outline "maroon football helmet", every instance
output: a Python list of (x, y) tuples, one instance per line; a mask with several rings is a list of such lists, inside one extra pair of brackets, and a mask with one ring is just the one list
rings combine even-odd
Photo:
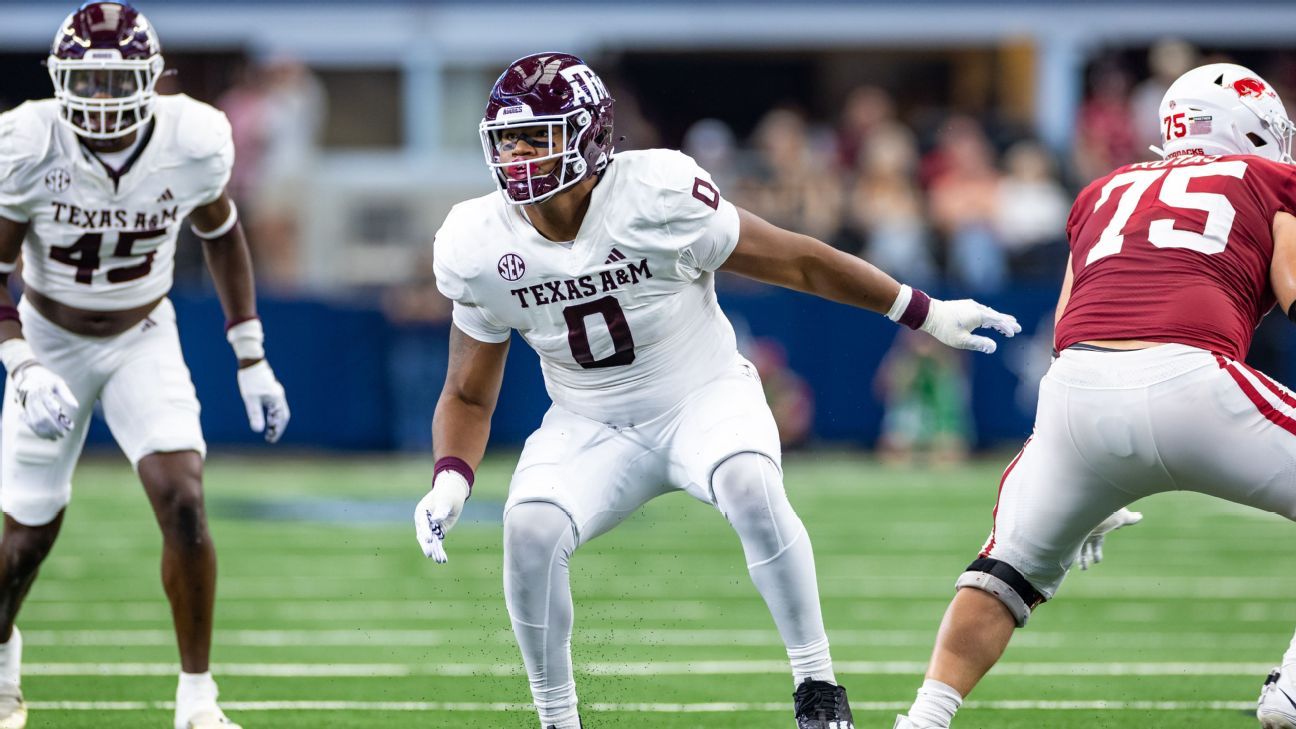
[[(509, 204), (525, 204), (539, 202), (601, 171), (611, 159), (613, 152), (613, 100), (602, 81), (581, 59), (569, 54), (548, 52), (527, 56), (511, 63), (494, 85), (479, 129), (485, 155), (495, 181)], [(502, 152), (523, 141), (536, 149), (538, 156), (507, 162), (500, 162)], [(548, 173), (540, 172), (551, 161), (557, 162)]]
[(54, 37), (47, 65), (61, 109), (60, 119), (81, 136), (96, 139), (111, 139), (125, 136), (147, 123), (152, 118), (152, 103), (156, 96), (155, 86), (165, 67), (157, 34), (144, 16), (126, 2), (87, 2), (67, 17)]

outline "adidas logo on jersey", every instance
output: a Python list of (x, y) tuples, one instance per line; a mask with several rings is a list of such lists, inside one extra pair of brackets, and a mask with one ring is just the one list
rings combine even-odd
[(156, 202), (163, 202), (170, 201), (174, 199), (172, 192), (168, 187), (158, 198)]
[(611, 264), (626, 258), (627, 257), (614, 247), (605, 262), (605, 264)]

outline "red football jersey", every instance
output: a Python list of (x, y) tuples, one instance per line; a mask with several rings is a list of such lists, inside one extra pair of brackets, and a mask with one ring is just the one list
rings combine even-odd
[(1077, 198), (1067, 224), (1074, 287), (1054, 337), (1058, 351), (1080, 341), (1129, 339), (1181, 343), (1244, 360), (1256, 325), (1275, 303), (1269, 275), (1273, 251), (1272, 222), (1277, 211), (1296, 213), (1296, 167), (1249, 155), (1185, 156), (1124, 166), (1090, 184)]

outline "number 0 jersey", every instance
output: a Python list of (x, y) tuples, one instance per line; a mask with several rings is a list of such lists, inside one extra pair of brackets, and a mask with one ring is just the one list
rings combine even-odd
[(729, 371), (738, 359), (734, 331), (717, 304), (712, 276), (738, 243), (737, 208), (720, 197), (708, 174), (686, 155), (663, 149), (617, 154), (593, 190), (590, 205), (575, 240), (565, 245), (544, 239), (525, 219), (523, 210), (494, 193), (456, 205), (435, 237), (434, 262), (438, 288), (454, 302), (454, 322), (465, 334), (483, 342), (504, 342), (515, 328), (540, 357), (548, 394), (557, 405), (600, 422), (629, 425), (643, 422), (667, 410), (695, 390)]
[(116, 178), (81, 145), (76, 134), (58, 120), (59, 108), (55, 99), (28, 102), (0, 116), (0, 216), (30, 225), (23, 247), (23, 280), (28, 286), (64, 304), (88, 310), (118, 310), (142, 305), (164, 296), (172, 286), (175, 247), (180, 225), (194, 208), (215, 201), (225, 188), (234, 162), (230, 125), (221, 111), (183, 95), (157, 96), (153, 125), (140, 131), (146, 137), (121, 175)]
[(1269, 275), (1273, 252), (1272, 225), (1276, 212), (1296, 213), (1296, 168), (1255, 156), (1187, 156), (1125, 166), (1090, 184), (1077, 198), (1067, 224), (1074, 288), (1057, 328), (1055, 343), (1059, 351), (1079, 341), (1129, 339), (1181, 343), (1244, 360), (1256, 325), (1275, 303)]

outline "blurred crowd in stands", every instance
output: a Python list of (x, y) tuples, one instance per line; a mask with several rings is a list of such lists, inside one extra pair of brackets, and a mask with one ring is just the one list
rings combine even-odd
[[(1156, 157), (1147, 147), (1160, 143), (1157, 106), (1172, 80), (1198, 63), (1237, 59), (1202, 53), (1183, 41), (1165, 40), (1154, 45), (1143, 60), (1116, 52), (1095, 60), (1088, 70), (1071, 150), (1052, 150), (1015, 128), (951, 108), (915, 121), (901, 113), (905, 101), (879, 85), (855, 88), (838, 105), (836, 118), (812, 118), (792, 105), (771, 107), (748, 136), (740, 137), (724, 119), (701, 119), (690, 125), (679, 146), (708, 170), (728, 199), (783, 227), (805, 233), (871, 261), (900, 280), (937, 291), (984, 296), (1021, 284), (1058, 285), (1067, 256), (1065, 224), (1075, 192), (1119, 165)], [(300, 279), (300, 219), (309, 213), (308, 184), (318, 160), (327, 111), (325, 86), (303, 65), (285, 57), (254, 66), (214, 102), (231, 118), (238, 162), (230, 185), (255, 249), (258, 277), (270, 290), (293, 291)], [(928, 346), (924, 338), (898, 336), (874, 384), (880, 401), (886, 404), (881, 449), (900, 459), (922, 452), (936, 461), (958, 461), (972, 437), (962, 354)], [(410, 335), (392, 341), (391, 374), (409, 414), (403, 445), (418, 448), (427, 441), (426, 418), (440, 382), (428, 374), (445, 365), (444, 336), (428, 337), (429, 329), (449, 322), (450, 306), (436, 291), (430, 265), (430, 233), (424, 249), (403, 279), (379, 294), (391, 322)], [(789, 445), (810, 439), (810, 390), (788, 367), (780, 344), (752, 339), (746, 352), (759, 366)], [(615, 88), (618, 130), (638, 147), (656, 146), (659, 139), (630, 91)], [(1277, 55), (1279, 62), (1257, 68), (1289, 102), (1296, 98), (1296, 63)]]

